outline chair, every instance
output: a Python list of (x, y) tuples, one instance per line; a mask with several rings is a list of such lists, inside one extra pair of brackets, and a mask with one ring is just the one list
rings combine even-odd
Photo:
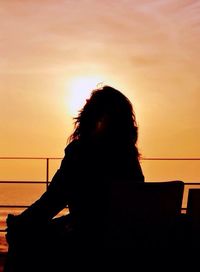
[(190, 188), (188, 192), (187, 211), (188, 220), (190, 224), (190, 232), (189, 236), (191, 244), (190, 246), (193, 248), (197, 248), (200, 249), (200, 188)]
[(108, 230), (105, 241), (105, 245), (109, 248), (115, 249), (116, 248), (132, 248), (144, 250), (145, 249), (152, 249), (167, 248), (174, 243), (177, 230), (176, 229), (176, 224), (177, 218), (181, 213), (182, 202), (184, 187), (184, 182), (177, 180), (173, 181), (151, 182), (140, 183), (126, 182), (123, 181), (114, 182), (111, 187), (111, 199), (107, 217), (107, 224)]
[(197, 223), (200, 223), (200, 188), (190, 188), (188, 192), (187, 210), (187, 214)]

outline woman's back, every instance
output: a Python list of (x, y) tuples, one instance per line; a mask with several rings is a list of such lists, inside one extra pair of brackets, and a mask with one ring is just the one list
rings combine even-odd
[[(68, 151), (73, 159), (70, 169), (70, 175), (68, 175), (68, 192), (70, 192), (69, 205), (70, 212), (73, 219), (80, 231), (85, 233), (87, 232), (89, 237), (96, 236), (97, 232), (100, 240), (99, 234), (103, 227), (110, 198), (110, 190), (112, 183), (121, 180), (131, 182), (144, 182), (144, 177), (139, 162), (138, 158), (135, 157), (133, 150), (121, 150), (116, 145), (115, 149), (101, 146), (101, 148), (91, 145), (83, 146), (79, 141), (75, 141), (70, 144), (66, 150), (66, 156), (67, 156)], [(64, 163), (62, 167), (65, 167)]]

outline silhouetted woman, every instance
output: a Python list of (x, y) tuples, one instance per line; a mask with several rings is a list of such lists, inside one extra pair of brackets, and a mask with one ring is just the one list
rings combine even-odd
[[(8, 218), (8, 228), (7, 239), (11, 247), (15, 240), (19, 241), (33, 229), (37, 235), (42, 240), (41, 244), (45, 244), (49, 238), (50, 240), (49, 245), (57, 240), (66, 245), (69, 250), (76, 249), (84, 249), (87, 243), (100, 242), (102, 238), (100, 234), (104, 226), (104, 219), (109, 199), (109, 190), (111, 183), (119, 180), (137, 182), (144, 182), (144, 178), (139, 161), (139, 154), (137, 146), (138, 132), (135, 115), (131, 103), (128, 98), (119, 91), (109, 86), (105, 86), (93, 91), (90, 97), (75, 119), (75, 128), (73, 133), (69, 139), (69, 143), (65, 150), (65, 155), (46, 192), (33, 204), (18, 216)], [(49, 230), (53, 229), (52, 219), (67, 205), (69, 209), (69, 214), (65, 218), (65, 233), (62, 238), (57, 239), (55, 234), (50, 238)], [(45, 241), (45, 228), (48, 234)], [(34, 242), (32, 238), (30, 244)]]

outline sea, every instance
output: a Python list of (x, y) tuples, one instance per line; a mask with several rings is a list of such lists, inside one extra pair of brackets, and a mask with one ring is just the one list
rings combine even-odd
[(8, 211), (7, 209), (5, 210), (1, 209), (0, 214), (0, 230), (1, 228), (0, 237), (0, 253), (3, 252), (7, 252), (8, 248), (8, 243), (7, 245), (5, 234), (6, 236), (6, 232), (2, 231), (6, 229), (6, 220), (8, 213), (13, 212), (13, 213), (16, 211), (12, 210), (14, 211)]

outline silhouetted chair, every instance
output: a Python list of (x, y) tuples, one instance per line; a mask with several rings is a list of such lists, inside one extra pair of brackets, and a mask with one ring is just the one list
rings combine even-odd
[(107, 217), (107, 234), (105, 238), (105, 247), (112, 249), (130, 248), (136, 251), (153, 249), (157, 250), (164, 249), (175, 249), (176, 243), (180, 239), (176, 239), (178, 231), (177, 226), (178, 218), (181, 213), (182, 202), (184, 187), (184, 182), (182, 181), (145, 182), (144, 184), (128, 182), (114, 182), (111, 188), (111, 198), (110, 205)]
[(193, 248), (200, 248), (200, 188), (190, 188), (188, 192), (187, 211), (188, 220), (190, 223), (190, 227), (191, 227), (189, 235), (191, 243), (190, 246)]

